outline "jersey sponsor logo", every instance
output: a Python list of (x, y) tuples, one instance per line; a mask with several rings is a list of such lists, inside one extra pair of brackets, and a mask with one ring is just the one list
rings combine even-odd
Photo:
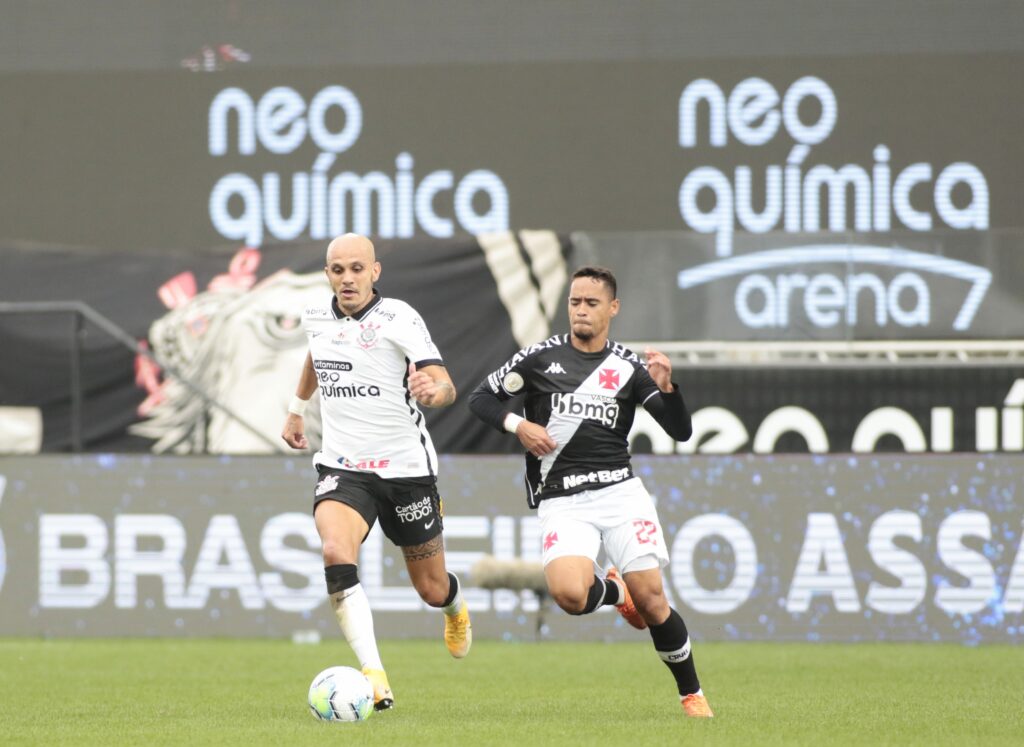
[(425, 518), (433, 513), (433, 508), (431, 504), (431, 496), (428, 496), (416, 502), (405, 506), (396, 507), (396, 517), (403, 523), (410, 523)]
[(575, 393), (552, 393), (552, 413), (571, 418), (576, 418), (584, 420), (593, 420), (609, 427), (615, 426), (619, 412), (619, 405), (613, 398)]
[(354, 369), (350, 362), (342, 361), (334, 361), (316, 360), (314, 363), (314, 368), (318, 370), (345, 371), (350, 371)]
[(380, 387), (376, 385), (366, 385), (360, 384), (346, 385), (330, 384), (320, 386), (321, 396), (325, 398), (348, 398), (381, 397), (381, 392)]
[(616, 390), (620, 387), (620, 378), (617, 370), (610, 368), (606, 368), (599, 371), (599, 384), (603, 389)]
[(608, 484), (620, 482), (628, 478), (630, 474), (630, 467), (626, 467), (614, 470), (601, 470), (578, 474), (563, 476), (563, 489), (570, 489), (587, 484)]
[(320, 496), (332, 491), (337, 488), (339, 480), (338, 476), (334, 475), (325, 475), (317, 484), (315, 490), (315, 495)]
[(361, 331), (358, 336), (358, 343), (361, 348), (365, 349), (369, 349), (373, 347), (377, 344), (379, 338), (378, 331), (381, 325), (370, 322), (360, 324)]
[(360, 470), (378, 470), (387, 468), (390, 463), (390, 459), (366, 459), (354, 462), (345, 457), (342, 457), (337, 460), (344, 468)]
[(544, 372), (544, 373), (555, 374), (565, 374), (566, 372), (559, 362), (552, 362)]

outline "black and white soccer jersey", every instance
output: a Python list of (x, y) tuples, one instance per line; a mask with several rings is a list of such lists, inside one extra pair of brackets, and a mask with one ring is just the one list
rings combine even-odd
[(627, 441), (637, 406), (643, 404), (669, 434), (682, 441), (690, 436), (690, 417), (678, 389), (663, 394), (636, 353), (610, 340), (603, 351), (591, 353), (579, 351), (571, 344), (569, 335), (559, 335), (523, 349), (481, 383), (469, 398), (472, 412), (501, 430), (506, 412), (502, 404), (518, 394), (525, 394), (525, 418), (544, 427), (557, 445), (553, 452), (541, 458), (526, 453), (526, 478), (531, 508), (544, 499), (611, 485), (633, 477)]
[(370, 303), (354, 316), (346, 316), (339, 308), (334, 296), (309, 304), (303, 313), (303, 327), (307, 337), (320, 392), (323, 429), (322, 446), (313, 459), (314, 463), (340, 469), (374, 473), (384, 478), (434, 476), (437, 471), (437, 456), (418, 404), (407, 389), (409, 361), (419, 366), (444, 363), (420, 315), (408, 303), (395, 299), (381, 297), (375, 293)]

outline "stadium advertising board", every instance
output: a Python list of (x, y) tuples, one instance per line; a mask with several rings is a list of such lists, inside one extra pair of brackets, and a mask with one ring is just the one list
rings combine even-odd
[(951, 340), (965, 339), (1018, 340), (1024, 336), (1024, 299), (1019, 290), (1024, 280), (1024, 265), (1019, 261), (1024, 235), (1021, 231), (956, 232), (948, 231), (925, 233), (894, 232), (857, 234), (787, 233), (735, 236), (730, 242), (727, 255), (718, 255), (713, 239), (692, 233), (635, 234), (574, 232), (575, 244), (618, 271), (624, 306), (616, 332), (625, 339), (750, 341)]
[(667, 436), (647, 412), (639, 411), (630, 436), (634, 450), (665, 454), (791, 453), (952, 452), (997, 452), (1020, 453), (1024, 450), (1024, 370), (1021, 366), (917, 365), (879, 365), (872, 366), (678, 367), (673, 374), (693, 415), (694, 435), (686, 442), (677, 442)]
[[(656, 499), (673, 562), (663, 573), (669, 597), (682, 611), (695, 638), (741, 640), (1017, 642), (1024, 634), (1024, 553), (1021, 504), (1024, 464), (1019, 456), (846, 456), (826, 457), (638, 457), (635, 467)], [(0, 462), (0, 635), (87, 636), (291, 636), (304, 640), (340, 636), (325, 599), (319, 545), (309, 509), (314, 474), (306, 461), (285, 458), (165, 458), (104, 456), (9, 458)], [(634, 640), (638, 634), (611, 611), (574, 619), (546, 603), (540, 610), (533, 592), (489, 591), (476, 587), (470, 570), (483, 555), (537, 561), (540, 549), (539, 527), (521, 492), (523, 469), (518, 457), (444, 457), (441, 474), (449, 565), (464, 577), (477, 636), (532, 639), (540, 613), (544, 639)], [(439, 637), (439, 613), (426, 608), (403, 577), (400, 555), (375, 530), (364, 545), (359, 566), (381, 637)]]
[(732, 257), (741, 237), (769, 232), (880, 235), (948, 230), (970, 236), (994, 229), (1020, 227), (1016, 184), (1023, 163), (1016, 130), (1024, 112), (1015, 91), (1022, 57), (1014, 54), (918, 54), (561, 63), (337, 67), (227, 70), (207, 75), (173, 72), (32, 73), (0, 75), (0, 97), (9, 115), (0, 126), (0, 155), (8, 181), (18, 186), (0, 206), (5, 238), (138, 250), (324, 239), (348, 229), (389, 238), (452, 236), (520, 228), (608, 231), (692, 230), (711, 239), (716, 259)]
[[(90, 325), (81, 341), (84, 449), (169, 453), (268, 453), (285, 448), (278, 431), (307, 346), (299, 318), (306, 295), (328, 291), (322, 272), (324, 246), (304, 243), (237, 251), (233, 254), (163, 256), (11, 250), (5, 254), (10, 272), (0, 274), (0, 296), (15, 301), (40, 300), (32, 278), (53, 277), (45, 292), (53, 302), (76, 297), (91, 305), (230, 410), (244, 415), (245, 425), (195, 398), (191, 390), (143, 354), (135, 355)], [(672, 442), (641, 412), (636, 425), (656, 453), (945, 451), (1020, 452), (1024, 446), (1024, 372), (1017, 358), (995, 366), (952, 361), (942, 366), (878, 361), (870, 365), (720, 366), (677, 364), (674, 374), (696, 419), (697, 437), (682, 445)], [(574, 266), (598, 259), (612, 263), (621, 281), (622, 311), (612, 332), (618, 341), (677, 341), (720, 328), (728, 312), (708, 313), (720, 296), (678, 292), (673, 279), (684, 253), (654, 251), (659, 241), (687, 241), (656, 236), (642, 263), (617, 254), (590, 234), (574, 234), (571, 240), (547, 231), (520, 231), (454, 241), (402, 240), (378, 243), (384, 269), (380, 292), (409, 301), (423, 316), (460, 392), (466, 393), (522, 346), (565, 331), (565, 281)], [(69, 365), (74, 343), (66, 315), (0, 316), (0, 346), (12, 354), (0, 357), (0, 400), (4, 405), (37, 409), (41, 431), (34, 440), (15, 433), (6, 443), (40, 442), (46, 453), (69, 448), (73, 426)], [(482, 423), (460, 404), (425, 414), (440, 453), (500, 453), (518, 450), (517, 442)], [(1008, 254), (990, 267), (997, 280), (977, 314), (1006, 332), (1024, 322), (1014, 271)], [(319, 429), (316, 399), (308, 421), (315, 444)], [(932, 306), (937, 316), (947, 297), (936, 292)]]

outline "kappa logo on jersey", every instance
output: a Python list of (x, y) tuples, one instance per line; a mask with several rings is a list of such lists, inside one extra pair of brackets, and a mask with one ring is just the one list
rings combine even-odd
[(615, 399), (598, 395), (593, 395), (574, 393), (552, 393), (551, 398), (552, 413), (567, 417), (585, 420), (593, 420), (609, 427), (614, 427), (619, 413), (619, 405)]
[(337, 488), (339, 480), (338, 476), (334, 475), (325, 475), (317, 484), (315, 490), (315, 495), (320, 496), (332, 491)]
[(433, 513), (433, 508), (431, 504), (431, 496), (427, 496), (419, 501), (406, 506), (401, 506), (396, 509), (396, 514), (399, 520), (403, 523), (408, 523), (425, 518)]
[(547, 534), (544, 538), (543, 543), (543, 548), (545, 551), (551, 549), (558, 541), (558, 537), (557, 532), (553, 531)]
[(614, 470), (600, 470), (586, 473), (563, 476), (563, 489), (571, 489), (580, 485), (594, 483), (607, 484), (620, 482), (628, 478), (630, 473), (629, 466)]
[(555, 374), (565, 374), (566, 372), (559, 362), (552, 362), (544, 372), (544, 373)]
[(617, 370), (610, 368), (601, 369), (599, 373), (599, 385), (603, 388), (611, 390), (617, 390), (620, 385), (620, 378)]
[(365, 349), (369, 349), (373, 347), (377, 344), (379, 336), (378, 331), (381, 325), (369, 322), (359, 324), (361, 329), (358, 338), (358, 343), (361, 348)]

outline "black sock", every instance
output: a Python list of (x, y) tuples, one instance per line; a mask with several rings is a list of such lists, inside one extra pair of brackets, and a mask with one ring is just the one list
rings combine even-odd
[(665, 622), (659, 625), (649, 625), (651, 636), (657, 653), (671, 671), (676, 681), (679, 694), (683, 696), (700, 691), (700, 685), (696, 672), (687, 629), (683, 620), (676, 610), (670, 608), (670, 614)]
[[(605, 584), (605, 592), (599, 606), (619, 604), (620, 602), (620, 591), (619, 586), (615, 582), (604, 579), (598, 579)], [(625, 596), (623, 592), (622, 596)]]
[(456, 576), (450, 572), (447, 573), (450, 585), (449, 593), (445, 601), (439, 606), (446, 607), (454, 601), (455, 597), (459, 590), (459, 582)]
[(588, 596), (584, 607), (579, 613), (570, 613), (579, 615), (588, 614), (593, 612), (599, 607), (604, 605), (617, 603), (619, 591), (615, 584), (595, 575), (594, 580), (588, 591)]
[(352, 587), (359, 583), (357, 571), (357, 566), (353, 564), (338, 564), (325, 567), (325, 578), (327, 587), (328, 595), (332, 595)]

